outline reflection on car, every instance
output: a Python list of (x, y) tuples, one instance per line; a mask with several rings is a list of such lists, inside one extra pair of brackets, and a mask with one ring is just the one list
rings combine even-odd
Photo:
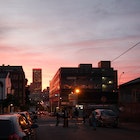
[[(97, 126), (108, 126), (117, 127), (118, 125), (119, 117), (118, 116), (113, 110), (109, 109), (96, 109), (94, 110), (96, 114), (95, 118), (96, 116)], [(91, 117), (90, 115), (89, 120), (90, 126), (91, 124)]]
[(30, 112), (25, 111), (23, 112), (18, 112), (18, 114), (22, 115), (26, 120), (28, 123), (28, 124), (32, 126), (34, 124), (32, 119), (29, 113)]

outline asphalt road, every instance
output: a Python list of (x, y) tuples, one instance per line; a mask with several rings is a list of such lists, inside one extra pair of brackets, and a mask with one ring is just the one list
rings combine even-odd
[(123, 127), (122, 126), (117, 128), (106, 127), (97, 127), (97, 128), (96, 132), (92, 127), (88, 125), (88, 120), (87, 123), (83, 124), (82, 120), (79, 120), (76, 124), (75, 120), (71, 120), (70, 119), (68, 128), (63, 127), (63, 121), (61, 118), (59, 126), (57, 126), (55, 125), (56, 121), (55, 118), (42, 118), (38, 120), (39, 129), (38, 127), (37, 132), (37, 140), (140, 140), (140, 131), (138, 130), (130, 129)]

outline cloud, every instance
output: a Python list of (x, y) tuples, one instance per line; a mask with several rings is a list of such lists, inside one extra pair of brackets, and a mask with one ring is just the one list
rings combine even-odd
[[(43, 77), (45, 78), (45, 82), (52, 79), (48, 79), (61, 67), (66, 66), (77, 66), (81, 63), (94, 63), (95, 65), (102, 60), (111, 60), (115, 58), (134, 44), (140, 41), (140, 7), (140, 0), (110, 0), (106, 1), (102, 0), (75, 0), (68, 1), (64, 0), (43, 1), (31, 0), (25, 0), (21, 1), (17, 0), (12, 1), (10, 0), (3, 0), (0, 5), (0, 63), (3, 64), (3, 63), (13, 65), (22, 65), (28, 78), (32, 78), (32, 68), (37, 67), (41, 67), (43, 70)], [(112, 66), (121, 72), (122, 71), (126, 72), (129, 68), (129, 66), (135, 69), (139, 61), (139, 46), (138, 46), (112, 63)], [(133, 77), (133, 73), (130, 75)]]
[(21, 51), (21, 48), (13, 47), (12, 46), (0, 45), (0, 54), (5, 53), (9, 54), (7, 53), (11, 54), (12, 53)]

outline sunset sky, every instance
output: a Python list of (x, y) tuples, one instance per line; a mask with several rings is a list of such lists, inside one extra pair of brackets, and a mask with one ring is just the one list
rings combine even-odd
[[(112, 61), (111, 66), (116, 70), (118, 70), (118, 78), (123, 71), (120, 82), (121, 84), (136, 78), (140, 77), (140, 5), (140, 0), (0, 0), (0, 65), (4, 64), (7, 65), (22, 65), (25, 75), (29, 82), (29, 85), (32, 81), (32, 68), (42, 68), (43, 84), (43, 88), (49, 86), (49, 82), (60, 67), (78, 67), (79, 64), (84, 63), (90, 63), (93, 67), (97, 67), (99, 61), (104, 60), (102, 61), (108, 60)], [(124, 55), (120, 56), (125, 51)], [(133, 48), (127, 51), (131, 47)], [(134, 47), (132, 46), (138, 44)]]

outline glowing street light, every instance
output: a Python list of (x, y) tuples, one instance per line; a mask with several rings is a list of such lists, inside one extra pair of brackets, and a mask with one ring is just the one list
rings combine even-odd
[(78, 94), (80, 93), (80, 89), (76, 88), (75, 88), (73, 93), (72, 91), (70, 95), (69, 93), (69, 100), (70, 104), (75, 105), (78, 103)]
[(75, 91), (75, 93), (78, 93), (76, 94), (80, 93), (80, 89), (76, 88)]

